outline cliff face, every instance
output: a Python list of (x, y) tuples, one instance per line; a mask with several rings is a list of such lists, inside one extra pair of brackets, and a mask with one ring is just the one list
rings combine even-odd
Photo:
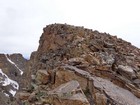
[(77, 27), (64, 24), (53, 24), (47, 26), (43, 29), (43, 33), (40, 38), (38, 50), (32, 54), (29, 64), (28, 71), (30, 71), (31, 77), (32, 77), (30, 85), (26, 91), (21, 92), (16, 95), (18, 103), (32, 104), (39, 105), (46, 105), (44, 104), (53, 105), (90, 105), (140, 105), (140, 58), (140, 50), (129, 43), (121, 39), (111, 35), (104, 33), (99, 33), (98, 31), (94, 31), (81, 27)]
[(1, 99), (0, 97), (0, 99), (1, 105), (6, 105), (10, 102), (10, 98), (11, 99), (15, 96), (16, 92), (20, 90), (20, 87), (25, 87), (24, 82), (25, 81), (24, 78), (25, 66), (27, 62), (27, 60), (23, 58), (21, 54), (10, 54), (12, 55), (4, 54), (0, 54), (0, 91), (1, 89), (0, 94)]

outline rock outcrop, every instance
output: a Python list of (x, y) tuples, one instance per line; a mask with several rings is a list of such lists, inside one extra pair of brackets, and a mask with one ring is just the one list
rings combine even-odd
[(123, 40), (114, 36), (112, 36), (106, 33), (102, 33), (81, 27), (77, 27), (65, 24), (53, 24), (47, 26), (43, 29), (43, 33), (41, 37), (39, 42), (40, 44), (37, 51), (32, 53), (28, 68), (29, 74), (31, 75), (31, 79), (28, 81), (29, 86), (21, 92), (16, 95), (18, 104), (41, 105), (95, 105), (140, 105), (140, 50), (134, 46), (130, 43)]
[[(26, 66), (25, 66), (27, 62), (27, 60), (23, 58), (24, 57), (20, 54), (10, 54), (12, 55), (4, 54), (0, 54), (0, 91), (1, 89), (0, 97), (4, 97), (2, 98), (0, 98), (1, 105), (9, 105), (10, 101), (13, 100), (14, 95), (15, 97), (16, 92), (20, 90), (22, 88), (20, 87), (25, 87), (24, 81), (28, 81), (23, 77), (25, 77), (24, 74), (26, 70), (25, 71)], [(5, 96), (7, 99), (2, 100)]]

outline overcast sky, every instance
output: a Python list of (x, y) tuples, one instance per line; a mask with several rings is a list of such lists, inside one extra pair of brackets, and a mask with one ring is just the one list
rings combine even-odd
[(111, 34), (112, 35), (116, 35), (121, 38), (130, 42), (134, 45), (140, 48), (140, 0), (0, 0), (0, 53), (18, 53), (18, 52), (22, 53), (25, 57), (29, 57), (31, 52), (37, 50), (38, 46), (39, 37), (41, 36), (42, 30), (46, 25), (54, 23), (65, 23), (78, 26), (83, 26), (90, 29), (97, 30), (101, 32), (106, 32)]

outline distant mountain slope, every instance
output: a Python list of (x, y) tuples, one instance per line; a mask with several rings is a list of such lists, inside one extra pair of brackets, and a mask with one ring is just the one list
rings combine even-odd
[[(27, 61), (26, 58), (25, 60), (21, 54), (10, 54), (12, 55), (4, 54), (0, 54), (0, 86), (1, 94), (5, 95), (5, 97), (9, 98), (9, 99), (15, 96), (16, 92), (19, 91), (20, 87), (23, 87), (23, 82), (22, 84), (24, 75), (23, 73), (26, 71), (25, 69)], [(2, 99), (1, 102), (3, 101)]]

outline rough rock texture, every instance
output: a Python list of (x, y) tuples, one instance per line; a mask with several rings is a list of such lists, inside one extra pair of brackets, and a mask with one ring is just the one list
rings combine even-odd
[[(60, 103), (58, 100), (51, 100), (53, 101), (49, 103), (53, 103), (58, 105), (65, 104), (65, 105), (68, 104), (84, 105), (89, 105), (89, 103), (81, 88), (79, 83), (78, 82), (78, 81), (73, 80), (71, 81), (70, 81), (66, 83), (61, 85), (55, 89), (51, 91), (48, 92), (48, 96), (49, 94), (50, 96), (59, 98), (61, 101)], [(63, 102), (63, 100), (67, 101), (67, 103)]]
[(19, 104), (40, 105), (90, 105), (140, 105), (140, 50), (129, 43), (115, 36), (112, 36), (106, 33), (102, 33), (81, 27), (77, 27), (65, 24), (54, 24), (46, 26), (43, 30), (43, 34), (40, 38), (38, 50), (32, 53), (28, 68), (29, 74), (27, 75), (31, 75), (31, 79), (29, 80), (28, 84), (30, 84), (24, 92), (30, 95), (22, 100), (22, 97), (25, 97), (23, 93), (21, 97), (17, 94), (17, 100)]
[(27, 60), (23, 58), (24, 57), (20, 54), (10, 54), (12, 55), (4, 54), (0, 54), (0, 90), (1, 92), (0, 97), (5, 97), (8, 99), (3, 100), (3, 98), (0, 98), (0, 102), (4, 104), (0, 104), (3, 105), (9, 105), (10, 102), (11, 104), (10, 100), (13, 101), (13, 97), (15, 96), (16, 92), (20, 90), (22, 88), (20, 87), (25, 87), (24, 81), (28, 81), (23, 77), (25, 77), (24, 74), (26, 70), (25, 69), (26, 66), (25, 66), (27, 62)]
[(44, 85), (50, 82), (50, 76), (46, 70), (38, 70), (36, 75), (36, 79), (35, 77), (37, 83), (40, 84), (44, 84)]

